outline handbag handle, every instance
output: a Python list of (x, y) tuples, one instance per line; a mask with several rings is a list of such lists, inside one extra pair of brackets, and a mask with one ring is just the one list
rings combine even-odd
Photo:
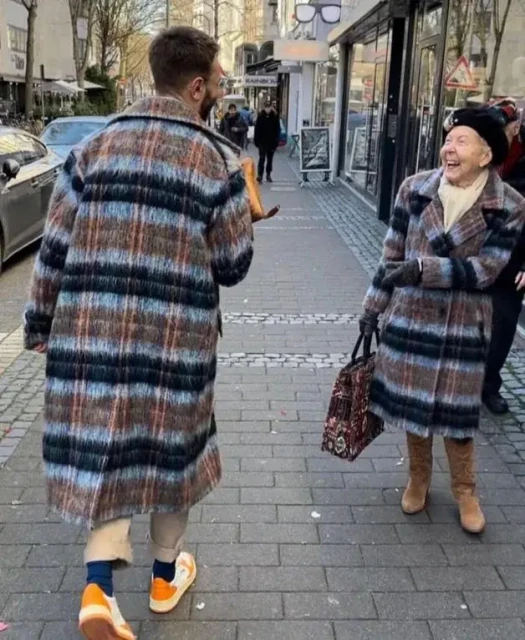
[(353, 364), (356, 362), (361, 345), (363, 344), (363, 357), (365, 361), (369, 359), (371, 355), (371, 349), (373, 336), (376, 338), (376, 342), (377, 348), (379, 345), (379, 331), (377, 328), (372, 335), (366, 336), (362, 332), (360, 335), (353, 350), (351, 358), (351, 363)]

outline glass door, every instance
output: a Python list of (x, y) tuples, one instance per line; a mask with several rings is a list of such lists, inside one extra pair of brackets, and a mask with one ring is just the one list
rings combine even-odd
[(436, 85), (438, 44), (434, 41), (418, 49), (417, 60), (418, 64), (417, 87), (414, 101), (415, 111), (413, 121), (413, 128), (414, 132), (412, 157), (410, 164), (413, 173), (433, 168), (435, 163), (434, 152), (434, 124), (437, 111), (437, 90)]

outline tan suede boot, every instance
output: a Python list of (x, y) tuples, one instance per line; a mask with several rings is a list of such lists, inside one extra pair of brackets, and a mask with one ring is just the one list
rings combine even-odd
[(409, 456), (409, 481), (402, 499), (402, 509), (406, 514), (413, 515), (419, 513), (425, 509), (431, 479), (433, 459), (432, 456), (432, 447), (433, 441), (432, 437), (426, 438), (420, 437), (411, 433), (407, 432), (407, 440)]
[(474, 439), (462, 440), (456, 440), (445, 437), (445, 446), (450, 468), (452, 492), (458, 504), (459, 508), (461, 525), (467, 532), (475, 534), (481, 533), (485, 527), (485, 518), (475, 494), (474, 445)]

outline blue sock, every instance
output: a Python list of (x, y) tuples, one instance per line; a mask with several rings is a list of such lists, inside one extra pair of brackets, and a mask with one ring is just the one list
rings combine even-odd
[(174, 580), (176, 571), (175, 562), (171, 563), (166, 563), (155, 560), (153, 567), (153, 578), (160, 578), (168, 582), (172, 582)]
[(87, 563), (87, 584), (95, 584), (100, 587), (105, 594), (109, 597), (113, 597), (114, 590), (113, 587), (113, 563), (109, 561), (97, 561)]

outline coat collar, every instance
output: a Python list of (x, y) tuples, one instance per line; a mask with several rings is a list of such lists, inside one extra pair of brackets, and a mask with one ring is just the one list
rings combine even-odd
[(422, 223), (427, 237), (437, 256), (442, 257), (448, 257), (450, 253), (464, 244), (474, 236), (487, 233), (488, 228), (488, 219), (503, 212), (505, 195), (503, 182), (498, 175), (496, 170), (492, 169), (485, 187), (477, 203), (466, 213), (446, 232), (444, 228), (444, 215), (443, 206), (439, 197), (438, 191), (443, 171), (439, 169), (429, 174), (417, 190), (418, 195), (424, 202), (425, 206), (421, 216)]
[(240, 152), (237, 146), (208, 126), (202, 119), (199, 114), (177, 98), (160, 96), (153, 96), (155, 97), (145, 98), (140, 100), (113, 119), (111, 123), (121, 121), (137, 119), (147, 119), (160, 120), (182, 124), (201, 131), (206, 135), (235, 152), (237, 156)]

